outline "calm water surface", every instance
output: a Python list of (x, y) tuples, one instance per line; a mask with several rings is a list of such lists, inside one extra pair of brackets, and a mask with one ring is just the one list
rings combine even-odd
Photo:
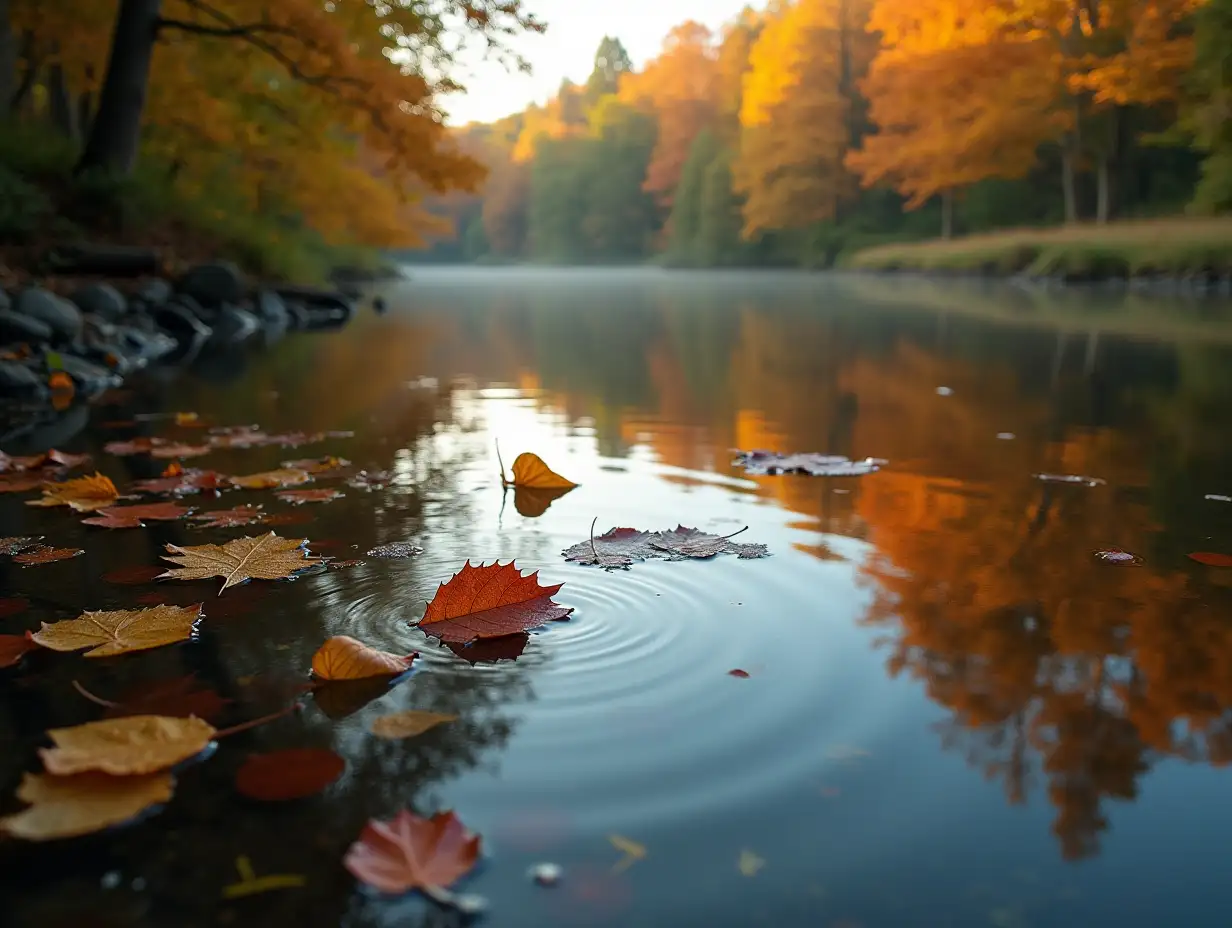
[[(0, 566), (6, 596), (24, 595), (31, 608), (0, 621), (7, 634), (94, 609), (206, 600), (198, 642), (101, 661), (41, 653), (0, 677), (0, 789), (9, 797), (48, 728), (92, 721), (101, 711), (74, 692), (73, 679), (104, 697), (192, 672), (234, 702), (222, 725), (276, 710), (304, 680), (315, 648), (340, 633), (423, 659), (406, 683), (350, 705), (323, 704), (222, 743), (213, 757), (182, 772), (175, 800), (157, 817), (117, 832), (48, 846), (0, 845), (4, 919), (32, 926), (437, 926), (454, 922), (415, 899), (385, 900), (357, 891), (339, 860), (368, 817), (452, 808), (485, 839), (486, 864), (465, 886), (489, 899), (491, 926), (1139, 926), (1227, 926), (1232, 905), (1232, 574), (1188, 560), (1190, 551), (1232, 552), (1232, 504), (1204, 498), (1232, 494), (1232, 326), (1225, 306), (984, 287), (770, 275), (426, 270), (385, 291), (392, 309), (337, 336), (299, 336), (262, 353), (135, 386), (74, 442), (118, 481), (154, 475), (164, 463), (102, 454), (105, 440), (137, 434), (180, 434), (157, 423), (105, 428), (139, 413), (193, 409), (216, 424), (258, 423), (267, 430), (354, 429), (356, 436), (294, 450), (224, 451), (194, 462), (229, 473), (255, 473), (288, 458), (333, 454), (398, 475), (392, 487), (294, 511), (265, 493), (233, 492), (201, 509), (255, 501), (310, 521), (278, 528), (335, 557), (360, 557), (376, 543), (415, 541), (424, 555), (214, 593), (217, 583), (119, 586), (97, 578), (117, 568), (156, 563), (163, 543), (197, 544), (246, 534), (166, 523), (113, 533), (0, 496), (0, 536), (38, 532), (87, 555), (47, 567)], [(467, 662), (411, 628), (433, 591), (468, 559), (539, 569), (575, 617), (534, 634), (516, 660)], [(641, 564), (613, 574), (564, 563), (559, 551), (584, 538), (596, 516), (599, 528), (692, 526), (771, 546), (769, 560)], [(249, 752), (328, 745), (348, 759), (345, 777), (316, 799), (263, 807), (236, 798), (230, 781)], [(734, 447), (886, 457), (885, 470), (862, 479), (748, 478), (729, 464)], [(507, 461), (529, 449), (582, 486), (540, 512), (500, 490), (494, 441)], [(374, 717), (410, 707), (461, 716), (414, 741), (387, 743), (367, 733)], [(222, 897), (244, 855), (259, 874), (303, 874), (307, 885), (230, 902)], [(559, 887), (533, 886), (526, 869), (547, 860), (566, 868)], [(1098, 476), (1101, 487), (1043, 484), (1038, 472)], [(1099, 564), (1093, 552), (1116, 547), (1139, 556), (1138, 565)], [(613, 834), (645, 846), (646, 857), (623, 865)]]

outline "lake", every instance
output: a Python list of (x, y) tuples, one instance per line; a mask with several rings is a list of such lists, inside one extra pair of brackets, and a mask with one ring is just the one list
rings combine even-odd
[[(416, 897), (389, 899), (358, 890), (340, 860), (369, 818), (451, 809), (484, 840), (484, 863), (461, 886), (486, 898), (490, 926), (821, 926), (827, 928), (1227, 925), (1232, 904), (1232, 569), (1202, 565), (1190, 553), (1232, 554), (1232, 306), (1142, 294), (776, 273), (414, 268), (412, 280), (382, 286), (389, 313), (363, 311), (341, 335), (298, 335), (262, 351), (127, 385), (66, 450), (88, 451), (117, 485), (158, 475), (167, 461), (103, 453), (103, 443), (140, 435), (199, 436), (203, 430), (134, 416), (195, 411), (209, 425), (355, 433), (299, 448), (224, 449), (185, 463), (243, 475), (309, 456), (332, 455), (393, 474), (387, 487), (365, 491), (332, 479), (345, 498), (294, 508), (262, 490), (184, 499), (201, 510), (259, 502), (314, 552), (363, 564), (217, 592), (218, 581), (115, 584), (102, 576), (159, 561), (164, 544), (218, 543), (265, 528), (205, 529), (180, 521), (109, 532), (63, 510), (25, 507), (29, 494), (0, 495), (0, 535), (42, 534), (85, 555), (39, 568), (0, 562), (4, 593), (29, 605), (0, 620), (8, 635), (92, 610), (205, 601), (197, 641), (100, 660), (41, 652), (0, 675), (0, 779), (6, 810), (47, 729), (93, 721), (103, 713), (72, 685), (111, 701), (190, 675), (230, 701), (219, 727), (277, 711), (299, 692), (320, 643), (346, 634), (388, 651), (421, 653), (409, 680), (341, 702), (308, 698), (303, 712), (222, 740), (213, 756), (180, 771), (176, 796), (159, 815), (108, 833), (35, 845), (0, 842), (7, 923), (36, 926), (443, 926), (457, 920)], [(435, 590), (468, 560), (535, 570), (576, 613), (519, 641), (456, 654), (413, 628)], [(595, 530), (694, 528), (769, 546), (768, 559), (650, 560), (614, 572), (565, 562), (561, 550), (586, 539)], [(236, 796), (234, 773), (251, 752), (328, 746), (348, 762), (341, 780), (315, 798), (263, 805)], [(880, 472), (849, 478), (748, 475), (732, 464), (735, 448), (885, 458)], [(547, 505), (502, 490), (496, 444), (506, 465), (527, 450), (581, 486)], [(373, 719), (406, 708), (459, 716), (410, 741), (388, 741), (369, 733)], [(303, 884), (226, 900), (245, 863), (258, 875), (298, 875)], [(405, 540), (424, 549), (411, 560), (366, 557), (371, 547)], [(564, 868), (559, 885), (537, 886), (527, 870), (548, 861)], [(1096, 485), (1040, 481), (1038, 474), (1098, 477)]]

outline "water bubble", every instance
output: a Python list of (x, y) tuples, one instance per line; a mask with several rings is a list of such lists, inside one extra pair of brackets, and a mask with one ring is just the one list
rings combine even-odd
[(530, 878), (536, 883), (543, 886), (555, 886), (563, 876), (563, 869), (557, 864), (544, 862), (533, 866), (529, 871)]

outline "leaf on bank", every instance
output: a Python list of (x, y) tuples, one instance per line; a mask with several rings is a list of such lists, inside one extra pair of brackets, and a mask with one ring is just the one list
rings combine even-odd
[(284, 801), (305, 798), (319, 793), (335, 782), (345, 770), (346, 764), (343, 758), (332, 750), (317, 748), (305, 748), (250, 755), (237, 772), (235, 783), (237, 791), (247, 798), (259, 801)]
[(172, 798), (175, 782), (170, 773), (160, 772), (141, 776), (111, 776), (99, 773), (86, 773), (70, 776), (54, 776), (26, 773), (17, 791), (17, 798), (31, 805), (20, 812), (0, 820), (0, 831), (13, 837), (31, 841), (51, 840), (85, 835), (128, 822), (152, 807), (164, 804)]
[(312, 673), (316, 678), (327, 681), (356, 680), (400, 674), (409, 668), (417, 654), (413, 653), (405, 657), (378, 650), (348, 636), (335, 636), (326, 640), (312, 658)]
[(106, 720), (46, 732), (56, 746), (39, 750), (47, 772), (61, 777), (92, 771), (118, 776), (140, 775), (163, 770), (199, 754), (208, 746), (216, 733), (213, 727), (201, 719), (145, 715)]
[(85, 553), (84, 549), (64, 548), (59, 548), (43, 545), (37, 545), (31, 549), (14, 557), (14, 562), (27, 566), (38, 566), (74, 558)]
[(323, 559), (310, 556), (306, 550), (308, 539), (288, 539), (271, 532), (259, 537), (247, 536), (229, 541), (221, 546), (212, 544), (182, 547), (172, 544), (165, 545), (170, 554), (162, 557), (176, 566), (163, 573), (163, 577), (181, 580), (196, 580), (222, 576), (224, 582), (220, 592), (251, 579), (288, 579), (301, 570), (321, 564)]
[(159, 605), (144, 609), (132, 610), (84, 612), (79, 618), (49, 624), (43, 623), (41, 630), (32, 637), (36, 643), (51, 650), (66, 652), (90, 649), (84, 657), (96, 658), (158, 647), (190, 639), (202, 614), (202, 603), (187, 606)]
[(296, 505), (307, 503), (322, 503), (345, 497), (343, 493), (333, 488), (285, 490), (275, 494), (278, 499)]
[(523, 452), (515, 459), (511, 471), (511, 479), (506, 480), (502, 472), (502, 481), (509, 486), (537, 489), (552, 489), (571, 490), (579, 485), (552, 471), (540, 457), (532, 453)]
[(0, 669), (15, 666), (28, 652), (39, 649), (39, 645), (28, 633), (23, 635), (0, 635)]
[(550, 622), (566, 619), (575, 610), (555, 603), (550, 598), (564, 585), (541, 586), (538, 581), (538, 571), (524, 577), (514, 563), (473, 566), (469, 561), (449, 580), (441, 584), (418, 625), (421, 630), (443, 642), (464, 644), (479, 638), (491, 638), (517, 634)]
[(372, 733), (383, 738), (394, 740), (416, 737), (441, 724), (457, 721), (457, 715), (415, 710), (409, 710), (380, 717), (374, 720), (371, 727)]
[(27, 501), (26, 505), (44, 507), (67, 506), (79, 512), (90, 512), (108, 507), (119, 498), (119, 493), (110, 479), (99, 472), (92, 475), (45, 486), (42, 499)]
[(83, 524), (111, 529), (132, 528), (142, 528), (147, 521), (170, 521), (179, 519), (189, 514), (192, 510), (172, 502), (157, 503), (106, 508), (98, 511), (98, 515), (82, 520)]
[(246, 489), (272, 489), (297, 485), (305, 483), (311, 480), (311, 475), (305, 471), (296, 469), (286, 468), (240, 476), (233, 476), (227, 479), (235, 486)]
[(452, 811), (441, 812), (427, 820), (403, 809), (390, 821), (371, 820), (345, 854), (344, 865), (359, 881), (382, 892), (398, 895), (412, 889), (446, 888), (470, 871), (479, 859), (482, 838), (469, 832)]

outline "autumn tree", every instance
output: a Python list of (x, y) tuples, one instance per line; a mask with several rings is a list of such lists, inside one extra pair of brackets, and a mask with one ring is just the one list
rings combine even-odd
[(1210, 0), (1195, 15), (1196, 61), (1190, 80), (1182, 126), (1205, 155), (1202, 177), (1194, 196), (1194, 206), (1200, 212), (1212, 213), (1232, 211), (1232, 58), (1232, 0)]
[(596, 52), (593, 69), (586, 83), (584, 95), (587, 102), (591, 105), (595, 104), (603, 97), (617, 92), (624, 77), (633, 71), (633, 65), (626, 49), (618, 38), (605, 35)]

